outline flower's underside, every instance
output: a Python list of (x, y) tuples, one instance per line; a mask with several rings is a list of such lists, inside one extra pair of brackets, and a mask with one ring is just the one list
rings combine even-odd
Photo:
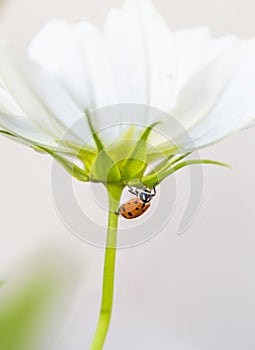
[[(183, 162), (184, 156), (195, 150), (216, 142), (239, 129), (252, 125), (255, 117), (254, 83), (255, 79), (255, 39), (241, 39), (231, 36), (212, 38), (205, 27), (172, 32), (147, 0), (128, 0), (122, 8), (112, 9), (108, 15), (102, 33), (86, 22), (70, 24), (61, 19), (55, 19), (46, 24), (30, 43), (27, 56), (22, 55), (4, 44), (0, 44), (0, 125), (2, 133), (35, 149), (51, 154), (69, 171), (81, 181), (120, 181), (128, 183), (143, 180), (148, 186), (159, 182), (176, 169), (188, 164)], [(149, 167), (153, 164), (157, 174), (149, 173)]]

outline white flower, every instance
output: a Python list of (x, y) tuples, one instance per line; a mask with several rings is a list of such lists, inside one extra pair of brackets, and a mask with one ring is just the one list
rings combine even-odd
[[(111, 145), (124, 128), (123, 123), (150, 125), (156, 122), (161, 122), (156, 126), (180, 147), (182, 153), (192, 151), (194, 147), (201, 148), (218, 141), (235, 131), (250, 126), (255, 118), (255, 39), (241, 39), (231, 36), (212, 38), (207, 28), (199, 28), (175, 31), (171, 31), (149, 2), (145, 0), (127, 0), (123, 7), (112, 9), (108, 15), (102, 32), (87, 22), (79, 22), (71, 25), (62, 19), (55, 19), (46, 24), (32, 40), (28, 48), (28, 56), (21, 55), (4, 44), (0, 45), (0, 124), (2, 131), (30, 145), (35, 146), (57, 157), (68, 169), (70, 165), (60, 152), (73, 152), (75, 145), (80, 145), (93, 132), (86, 118), (83, 128), (66, 133), (72, 126), (84, 116), (84, 111), (92, 111), (101, 107), (131, 103), (154, 107), (173, 116), (189, 134), (179, 132), (165, 115), (149, 113), (145, 117), (141, 115), (109, 115), (107, 120), (99, 116), (91, 120), (95, 132), (108, 125), (116, 125), (118, 129), (101, 139), (104, 146)], [(86, 167), (85, 157), (89, 154), (93, 160), (97, 157), (97, 148), (92, 144), (89, 149), (85, 147), (83, 159)], [(153, 133), (150, 142), (159, 148), (166, 147), (165, 141)], [(85, 168), (84, 181), (88, 174)]]

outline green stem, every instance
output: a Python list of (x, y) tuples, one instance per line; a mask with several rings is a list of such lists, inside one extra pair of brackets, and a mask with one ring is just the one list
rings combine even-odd
[(89, 350), (99, 350), (103, 349), (109, 327), (110, 322), (111, 318), (113, 301), (114, 289), (114, 275), (115, 271), (116, 249), (117, 239), (118, 219), (118, 215), (114, 212), (118, 211), (120, 199), (122, 193), (123, 187), (118, 185), (108, 185), (109, 206), (108, 225), (107, 240), (105, 253), (104, 270), (103, 278), (102, 295), (101, 308), (97, 326), (92, 343)]

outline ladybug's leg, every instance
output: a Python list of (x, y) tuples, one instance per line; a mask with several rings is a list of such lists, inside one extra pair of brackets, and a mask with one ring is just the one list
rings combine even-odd
[(136, 193), (134, 189), (130, 186), (129, 185), (129, 189), (128, 192), (132, 194), (136, 195)]
[(156, 189), (154, 185), (153, 188), (154, 193), (150, 195), (153, 197), (155, 196), (157, 192), (156, 193)]
[(119, 216), (120, 214), (120, 209), (119, 207), (118, 211), (113, 212), (115, 213), (115, 215)]
[(130, 186), (129, 187), (129, 192), (134, 195), (137, 196), (138, 196), (138, 192), (139, 193), (137, 189), (135, 189)]

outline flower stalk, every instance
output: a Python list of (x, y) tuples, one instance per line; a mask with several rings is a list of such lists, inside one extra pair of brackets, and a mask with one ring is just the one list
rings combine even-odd
[(109, 203), (108, 226), (106, 246), (105, 251), (104, 270), (103, 274), (102, 295), (101, 307), (97, 326), (92, 343), (89, 350), (99, 350), (103, 349), (103, 348), (107, 335), (111, 319), (114, 291), (115, 268), (116, 256), (117, 237), (118, 223), (118, 215), (115, 214), (118, 210), (121, 196), (123, 190), (123, 186), (116, 184), (111, 184), (107, 186), (109, 199)]

